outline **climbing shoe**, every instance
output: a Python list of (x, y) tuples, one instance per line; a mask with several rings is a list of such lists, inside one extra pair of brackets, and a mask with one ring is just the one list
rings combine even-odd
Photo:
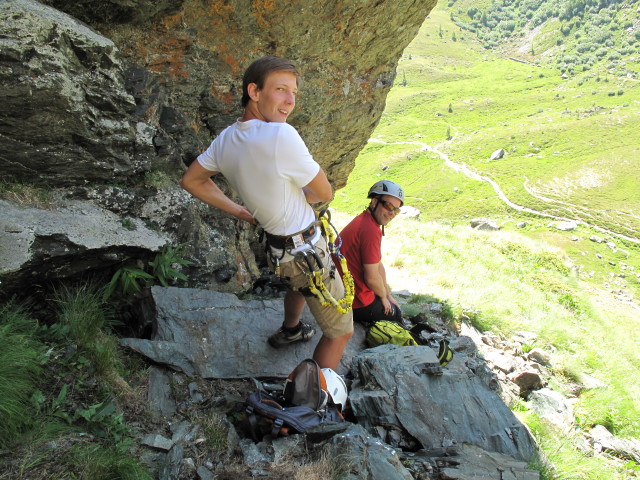
[(269, 337), (268, 342), (273, 348), (279, 348), (295, 342), (303, 341), (307, 341), (313, 337), (316, 332), (314, 327), (304, 322), (300, 322), (300, 328), (294, 333), (289, 333), (285, 327), (281, 327), (273, 334)]

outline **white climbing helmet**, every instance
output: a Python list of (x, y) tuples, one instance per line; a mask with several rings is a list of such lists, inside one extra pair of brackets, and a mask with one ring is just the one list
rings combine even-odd
[(404, 203), (404, 193), (402, 189), (399, 185), (392, 181), (388, 180), (382, 180), (375, 183), (369, 190), (368, 194), (368, 198), (372, 198), (377, 195), (388, 195), (396, 198), (400, 200), (402, 206)]
[(330, 368), (322, 368), (322, 372), (325, 378), (328, 393), (335, 404), (342, 410), (346, 405), (347, 397), (347, 388), (343, 378)]

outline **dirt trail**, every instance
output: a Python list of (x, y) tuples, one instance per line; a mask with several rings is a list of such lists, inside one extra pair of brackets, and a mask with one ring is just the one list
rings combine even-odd
[[(516, 210), (560, 221), (572, 221), (576, 223), (616, 237), (624, 239), (634, 243), (640, 244), (640, 239), (621, 234), (581, 220), (549, 214), (516, 204), (509, 200), (498, 184), (490, 178), (479, 174), (473, 171), (466, 165), (454, 162), (445, 154), (434, 147), (419, 141), (395, 142), (386, 142), (379, 139), (371, 138), (368, 142), (392, 145), (415, 145), (420, 147), (419, 152), (428, 151), (437, 155), (444, 161), (446, 165), (455, 171), (461, 173), (474, 180), (485, 182), (490, 184), (500, 199), (508, 206)], [(548, 201), (549, 199), (536, 195), (533, 196), (543, 201)], [(524, 188), (528, 191), (526, 184)]]

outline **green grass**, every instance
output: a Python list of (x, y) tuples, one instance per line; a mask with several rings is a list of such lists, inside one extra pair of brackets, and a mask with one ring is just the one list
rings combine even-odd
[[(414, 41), (405, 51), (399, 63), (395, 86), (388, 96), (386, 109), (372, 137), (381, 142), (421, 142), (440, 151), (452, 160), (496, 181), (510, 200), (522, 206), (553, 215), (569, 216), (632, 236), (640, 230), (640, 149), (635, 139), (640, 128), (640, 87), (637, 80), (610, 76), (603, 65), (569, 79), (563, 79), (553, 66), (528, 65), (497, 56), (451, 22), (447, 11), (436, 7)], [(336, 207), (352, 213), (352, 205), (377, 175), (406, 182), (411, 204), (422, 210), (422, 219), (447, 219), (453, 221), (489, 213), (505, 214), (508, 210), (488, 184), (467, 178), (446, 166), (442, 158), (417, 144), (389, 145), (370, 143), (361, 154), (345, 188), (338, 194)], [(502, 160), (490, 161), (491, 153), (501, 147), (508, 153)], [(441, 27), (444, 31), (443, 38), (438, 35)], [(450, 40), (454, 32), (458, 41)]]
[[(640, 332), (637, 327), (637, 310), (611, 298), (606, 291), (596, 292), (579, 276), (575, 265), (562, 249), (515, 231), (480, 232), (467, 227), (431, 222), (427, 223), (401, 217), (386, 226), (383, 244), (383, 256), (389, 283), (394, 290), (406, 289), (415, 294), (404, 309), (410, 313), (412, 305), (425, 299), (436, 299), (448, 307), (456, 321), (468, 321), (481, 330), (491, 330), (508, 336), (522, 329), (539, 334), (534, 346), (552, 352), (553, 387), (562, 392), (568, 392), (570, 384), (583, 372), (601, 380), (608, 387), (584, 392), (574, 405), (578, 427), (587, 432), (595, 425), (603, 425), (620, 437), (640, 438), (640, 386), (636, 380), (640, 369)], [(558, 471), (548, 479), (624, 479), (626, 470), (617, 462), (611, 462), (603, 457), (592, 457), (576, 448), (576, 441), (546, 429), (541, 441), (545, 452), (553, 461)], [(333, 220), (337, 228), (344, 226), (351, 216), (334, 211)]]
[(36, 391), (42, 370), (41, 364), (44, 355), (42, 345), (32, 337), (36, 327), (36, 322), (30, 318), (22, 308), (12, 304), (8, 304), (0, 308), (0, 363), (0, 448), (7, 448), (14, 439), (34, 425), (33, 408), (29, 397)]
[[(474, 37), (451, 22), (450, 13), (468, 9), (459, 1), (435, 8), (399, 62), (396, 82), (388, 97), (386, 109), (366, 148), (358, 156), (345, 188), (336, 192), (334, 223), (342, 225), (365, 207), (368, 188), (377, 180), (390, 178), (404, 187), (408, 205), (420, 210), (419, 221), (397, 218), (385, 230), (383, 249), (391, 287), (436, 298), (451, 308), (454, 318), (468, 321), (480, 329), (511, 333), (522, 329), (539, 334), (535, 345), (553, 352), (553, 387), (565, 392), (581, 373), (589, 373), (608, 386), (583, 393), (574, 406), (578, 429), (586, 431), (599, 423), (621, 437), (640, 438), (640, 390), (637, 379), (640, 368), (638, 313), (624, 298), (640, 299), (640, 245), (622, 237), (640, 238), (640, 84), (637, 79), (609, 74), (607, 63), (594, 64), (590, 70), (563, 78), (552, 56), (547, 63), (539, 54), (514, 55), (514, 45), (493, 51), (484, 49)], [(529, 414), (528, 419), (553, 467), (539, 461), (543, 479), (627, 479), (639, 467), (577, 450), (579, 435), (562, 437)], [(507, 206), (488, 182), (466, 176), (446, 159), (496, 182), (509, 201), (542, 214), (538, 215)], [(556, 44), (552, 21), (533, 40), (533, 51), (542, 52)], [(479, 216), (493, 218), (503, 230), (485, 233), (469, 229), (469, 220)], [(581, 221), (575, 231), (563, 232), (550, 227), (551, 215)], [(536, 65), (508, 60), (509, 55), (540, 62)], [(501, 160), (490, 160), (492, 153), (501, 148), (507, 152)], [(610, 243), (591, 241), (594, 235)]]
[(55, 291), (53, 299), (59, 305), (59, 313), (58, 317), (60, 324), (68, 329), (69, 337), (87, 356), (99, 375), (113, 378), (118, 376), (118, 371), (123, 370), (117, 347), (117, 338), (109, 332), (116, 323), (113, 314), (104, 298), (104, 290), (90, 283), (79, 285), (74, 287), (62, 286)]
[(102, 300), (103, 292), (90, 283), (71, 287), (59, 287), (53, 295), (57, 308), (57, 322), (49, 326), (39, 326), (26, 309), (10, 303), (0, 306), (0, 393), (0, 479), (25, 480), (77, 479), (96, 480), (118, 479), (145, 480), (152, 478), (145, 467), (136, 459), (125, 453), (131, 442), (131, 432), (113, 399), (120, 397), (124, 402), (135, 401), (129, 387), (120, 375), (123, 365), (114, 336), (109, 333), (111, 317)]

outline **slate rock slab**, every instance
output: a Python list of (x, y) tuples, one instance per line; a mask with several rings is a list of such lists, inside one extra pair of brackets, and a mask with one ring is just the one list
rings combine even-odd
[[(155, 332), (151, 340), (132, 338), (121, 339), (121, 345), (129, 347), (155, 361), (191, 376), (210, 378), (286, 377), (300, 361), (312, 356), (321, 332), (309, 310), (305, 307), (302, 318), (317, 327), (317, 334), (308, 342), (295, 344), (277, 350), (268, 345), (267, 339), (282, 323), (284, 312), (283, 299), (263, 300), (240, 300), (236, 295), (200, 289), (151, 287), (152, 310), (155, 320)], [(347, 373), (353, 356), (364, 348), (364, 330), (356, 324), (356, 331), (345, 352), (338, 373)]]

